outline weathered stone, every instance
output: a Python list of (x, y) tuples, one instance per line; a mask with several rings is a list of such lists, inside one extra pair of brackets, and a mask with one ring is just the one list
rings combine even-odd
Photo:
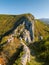
[(27, 62), (30, 62), (30, 51), (28, 47), (22, 42), (21, 42), (24, 47), (23, 46), (23, 51), (24, 53), (22, 57), (21, 56), (21, 61), (22, 65), (26, 65)]
[(31, 43), (34, 39), (34, 20), (29, 21), (28, 19), (24, 17), (23, 19), (19, 20), (20, 23), (19, 24), (16, 29), (15, 28), (14, 35), (15, 33), (17, 37), (18, 36), (25, 40), (26, 42)]

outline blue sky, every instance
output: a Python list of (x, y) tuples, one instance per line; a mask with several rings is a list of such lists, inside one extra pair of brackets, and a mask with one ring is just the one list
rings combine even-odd
[(33, 14), (36, 18), (49, 18), (49, 0), (0, 0), (0, 14), (18, 14), (29, 13)]

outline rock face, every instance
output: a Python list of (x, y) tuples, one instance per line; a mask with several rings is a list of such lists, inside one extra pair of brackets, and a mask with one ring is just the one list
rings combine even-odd
[(27, 62), (30, 62), (30, 51), (28, 47), (22, 42), (21, 42), (24, 47), (23, 46), (23, 51), (24, 53), (21, 59), (21, 61), (22, 65), (26, 65)]
[(26, 42), (31, 43), (33, 41), (34, 37), (34, 30), (33, 32), (34, 28), (34, 20), (31, 21), (30, 19), (30, 21), (26, 18), (24, 17), (20, 19), (18, 24), (17, 27), (14, 32), (16, 36), (23, 38)]
[(31, 40), (30, 33), (29, 31), (25, 29), (23, 33), (23, 37), (26, 42), (28, 43), (29, 42), (30, 44)]
[(16, 29), (14, 31), (14, 35), (20, 39), (23, 46), (23, 51), (24, 53), (22, 57), (21, 58), (21, 63), (22, 65), (26, 65), (27, 62), (30, 62), (30, 51), (28, 47), (26, 46), (28, 45), (24, 45), (26, 44), (21, 40), (25, 40), (26, 42), (27, 43), (31, 43), (34, 39), (34, 20), (31, 20), (31, 17), (29, 21), (28, 19), (24, 17), (20, 19)]

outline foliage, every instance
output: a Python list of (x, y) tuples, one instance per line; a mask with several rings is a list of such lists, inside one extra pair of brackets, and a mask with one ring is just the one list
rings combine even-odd
[(44, 62), (44, 65), (49, 65), (49, 39), (48, 41), (49, 37), (48, 39), (39, 41), (38, 42), (34, 42), (31, 46), (30, 44), (31, 53), (32, 55), (33, 50), (34, 50), (36, 58), (37, 60), (38, 58), (38, 62), (41, 61), (39, 62)]
[(49, 36), (49, 28), (46, 24), (39, 20), (35, 20), (35, 25), (34, 29), (35, 41), (38, 41), (40, 36), (44, 37), (43, 38), (43, 39), (47, 39)]
[(13, 64), (14, 65), (22, 65), (21, 62), (21, 58), (24, 53), (23, 50), (20, 54), (18, 60), (17, 58)]

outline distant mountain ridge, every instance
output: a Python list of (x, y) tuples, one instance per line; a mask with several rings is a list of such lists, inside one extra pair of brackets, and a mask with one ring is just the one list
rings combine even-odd
[(49, 18), (40, 18), (42, 19), (38, 19), (40, 20), (48, 24), (49, 24)]

